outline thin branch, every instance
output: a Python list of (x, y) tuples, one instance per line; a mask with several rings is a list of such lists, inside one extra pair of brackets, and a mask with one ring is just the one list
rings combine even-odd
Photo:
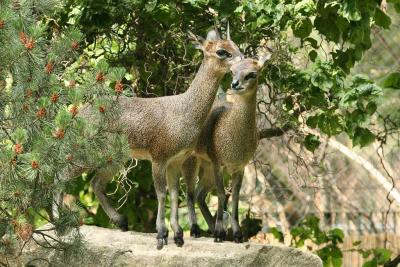
[(268, 128), (262, 129), (258, 132), (259, 138), (259, 140), (266, 138), (269, 138), (281, 136), (286, 132), (290, 129), (289, 128), (288, 126), (285, 126), (281, 128)]
[(384, 267), (395, 267), (399, 265), (400, 263), (400, 255), (397, 256), (397, 257), (392, 260), (390, 260), (384, 264)]

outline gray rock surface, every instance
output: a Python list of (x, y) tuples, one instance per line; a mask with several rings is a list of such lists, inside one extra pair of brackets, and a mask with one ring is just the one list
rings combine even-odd
[[(156, 250), (156, 243), (155, 234), (148, 234), (133, 232), (122, 232), (118, 230), (100, 228), (93, 226), (81, 226), (81, 232), (85, 238), (87, 246), (90, 252), (85, 256), (83, 261), (74, 264), (78, 266), (169, 266), (189, 266), (193, 267), (198, 266), (204, 267), (209, 266), (227, 266), (231, 267), (236, 266), (260, 266), (283, 267), (295, 266), (302, 267), (322, 267), (322, 262), (316, 255), (296, 249), (283, 246), (274, 246), (251, 243), (236, 244), (231, 242), (216, 243), (210, 238), (203, 238), (195, 239), (190, 237), (186, 237), (184, 246), (180, 248), (173, 243), (172, 236), (169, 240), (169, 244), (160, 251)], [(25, 263), (34, 257), (41, 257), (52, 261), (52, 254), (47, 250), (40, 248), (32, 242), (24, 250), (23, 262)], [(35, 266), (49, 266), (43, 261), (31, 262)]]

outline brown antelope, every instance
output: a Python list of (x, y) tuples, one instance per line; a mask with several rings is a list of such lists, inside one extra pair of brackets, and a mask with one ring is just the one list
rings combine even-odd
[[(215, 29), (207, 33), (207, 39), (191, 35), (196, 47), (203, 51), (204, 57), (201, 65), (194, 79), (186, 92), (178, 95), (160, 97), (156, 98), (120, 97), (118, 101), (121, 110), (120, 123), (125, 126), (125, 132), (127, 136), (133, 158), (150, 160), (152, 164), (152, 174), (158, 201), (158, 208), (156, 225), (157, 231), (157, 248), (161, 249), (167, 242), (168, 232), (165, 222), (165, 211), (166, 189), (167, 184), (170, 193), (171, 205), (171, 226), (174, 232), (174, 241), (179, 246), (183, 245), (183, 232), (178, 222), (178, 181), (171, 178), (176, 175), (174, 166), (180, 166), (194, 149), (201, 132), (203, 125), (212, 106), (221, 80), (233, 64), (243, 58), (242, 54), (236, 44), (228, 38), (223, 40)], [(128, 223), (126, 218), (117, 212), (110, 203), (105, 193), (105, 186), (118, 170), (108, 167), (97, 171), (91, 182), (94, 191), (107, 215), (123, 230), (127, 230)]]
[[(183, 163), (182, 172), (188, 184), (187, 192), (188, 203), (192, 202), (195, 195), (202, 213), (210, 229), (214, 231), (215, 242), (222, 242), (226, 236), (222, 220), (225, 195), (222, 172), (225, 168), (232, 178), (232, 227), (235, 242), (242, 242), (242, 234), (240, 230), (238, 219), (238, 207), (239, 195), (245, 166), (253, 156), (258, 143), (258, 136), (256, 122), (256, 98), (258, 83), (258, 76), (266, 60), (270, 59), (270, 55), (266, 55), (257, 60), (248, 58), (234, 64), (231, 68), (233, 79), (226, 101), (216, 101), (206, 121), (195, 150), (194, 154)], [(206, 194), (216, 185), (218, 200), (218, 210), (215, 224), (205, 201)], [(195, 213), (191, 205), (188, 205), (191, 225), (197, 225)], [(194, 194), (194, 181), (200, 168), (199, 183)]]

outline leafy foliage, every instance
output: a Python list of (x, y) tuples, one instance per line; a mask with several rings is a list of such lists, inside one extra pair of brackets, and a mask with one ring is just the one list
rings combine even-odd
[[(65, 182), (61, 178), (66, 170), (75, 167), (95, 169), (106, 164), (124, 164), (127, 157), (127, 142), (125, 137), (118, 134), (121, 130), (118, 126), (110, 127), (119, 114), (117, 106), (112, 98), (113, 91), (108, 85), (119, 71), (108, 67), (107, 62), (100, 62), (94, 68), (86, 67), (84, 74), (78, 74), (71, 65), (79, 55), (77, 48), (82, 39), (82, 34), (74, 28), (70, 28), (49, 37), (47, 24), (42, 19), (48, 11), (49, 3), (45, 1), (41, 4), (32, 2), (2, 1), (0, 5), (0, 19), (4, 22), (0, 32), (0, 100), (1, 104), (0, 115), (0, 216), (1, 241), (0, 253), (10, 254), (17, 253), (21, 246), (32, 238), (33, 233), (46, 237), (46, 232), (36, 229), (36, 222), (39, 217), (42, 223), (50, 222), (54, 227), (57, 237), (43, 245), (76, 257), (82, 242), (77, 229), (81, 223), (78, 207), (60, 207), (59, 215), (56, 219), (43, 212), (51, 210), (54, 192), (64, 190)], [(97, 102), (107, 108), (102, 112), (93, 108)], [(85, 109), (92, 109), (90, 119), (81, 115)], [(100, 73), (106, 77), (102, 80), (98, 79)], [(68, 238), (63, 237), (68, 234)]]
[(390, 74), (389, 74), (384, 81), (382, 85), (383, 87), (388, 88), (396, 89), (400, 89), (400, 72), (394, 72)]
[[(361, 254), (365, 261), (362, 266), (365, 267), (371, 267), (384, 266), (384, 264), (390, 261), (392, 253), (390, 250), (383, 248), (364, 249), (360, 248), (355, 248), (357, 249), (353, 249)], [(356, 247), (361, 245), (361, 242), (357, 242), (353, 244)]]
[[(298, 226), (291, 229), (290, 233), (291, 237), (291, 246), (298, 247), (304, 246), (306, 241), (308, 240), (316, 246), (315, 253), (322, 259), (324, 266), (341, 267), (343, 260), (343, 251), (340, 249), (344, 239), (344, 234), (342, 230), (335, 228), (325, 231), (321, 230), (319, 226), (319, 218), (313, 215), (310, 215), (300, 222)], [(382, 266), (390, 260), (391, 255), (391, 251), (383, 248), (365, 249), (359, 248), (362, 242), (358, 241), (353, 243), (354, 249), (349, 251), (356, 251), (361, 254), (364, 259), (363, 267)], [(280, 242), (283, 242), (283, 233), (276, 228), (271, 228), (270, 231)], [(312, 249), (312, 246), (307, 248)]]

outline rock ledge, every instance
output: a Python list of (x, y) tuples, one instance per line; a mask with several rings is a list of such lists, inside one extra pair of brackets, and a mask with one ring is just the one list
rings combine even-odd
[[(249, 243), (237, 244), (227, 241), (223, 243), (214, 243), (212, 238), (201, 238), (197, 239), (186, 237), (184, 246), (180, 248), (173, 243), (172, 236), (169, 240), (169, 244), (160, 251), (156, 250), (156, 245), (155, 234), (149, 234), (133, 232), (122, 232), (118, 230), (108, 229), (92, 226), (81, 226), (81, 232), (85, 238), (87, 246), (92, 253), (89, 253), (81, 266), (189, 266), (194, 267), (199, 266), (203, 267), (208, 266), (227, 266), (231, 267), (236, 266), (260, 266), (283, 267), (293, 266), (304, 267), (322, 267), (322, 262), (316, 255), (296, 249), (283, 246), (279, 246), (263, 245), (251, 242)], [(23, 254), (23, 262), (27, 262), (34, 257), (42, 257), (52, 261), (48, 250), (45, 250), (32, 243), (27, 246)], [(32, 264), (35, 266), (46, 266), (43, 261), (42, 264)]]

